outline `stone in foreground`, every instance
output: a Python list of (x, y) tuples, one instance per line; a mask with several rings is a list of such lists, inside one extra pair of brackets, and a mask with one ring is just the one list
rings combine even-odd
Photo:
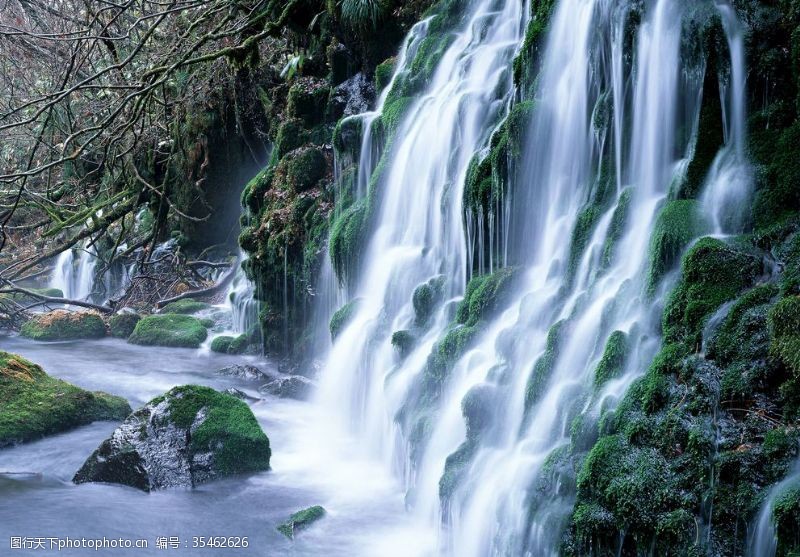
[(0, 351), (0, 448), (6, 446), (38, 439), (44, 436), (61, 432), (99, 420), (122, 420), (132, 411), (125, 399), (100, 392), (90, 392), (48, 375), (37, 365), (17, 355)]
[(190, 385), (174, 388), (166, 394), (154, 399), (132, 414), (89, 458), (73, 478), (74, 483), (99, 482), (123, 484), (146, 491), (174, 487), (192, 487), (217, 479), (241, 473), (268, 470), (271, 453), (269, 442), (249, 407), (243, 402), (231, 396), (206, 387)]
[(307, 528), (311, 525), (324, 517), (326, 512), (322, 506), (316, 505), (297, 512), (291, 515), (287, 521), (277, 527), (278, 530), (290, 539), (294, 539), (296, 533)]
[(175, 347), (198, 348), (206, 339), (208, 334), (206, 328), (200, 320), (192, 316), (175, 314), (168, 314), (164, 315), (153, 315), (145, 317), (136, 323), (134, 330), (128, 339), (131, 344)]
[(53, 341), (103, 338), (106, 334), (106, 327), (100, 315), (95, 312), (87, 311), (74, 312), (61, 309), (37, 315), (21, 327), (20, 334), (25, 337), (40, 341)]

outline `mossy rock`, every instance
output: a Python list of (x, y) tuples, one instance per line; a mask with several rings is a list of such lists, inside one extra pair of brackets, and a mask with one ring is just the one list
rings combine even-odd
[(287, 111), (290, 116), (302, 120), (306, 128), (312, 128), (323, 121), (327, 99), (329, 94), (329, 88), (324, 80), (311, 77), (303, 77), (296, 80), (289, 90), (287, 100)]
[(769, 325), (771, 341), (769, 351), (791, 369), (795, 377), (800, 377), (800, 296), (790, 296), (779, 301), (771, 310), (769, 314)]
[(292, 514), (287, 521), (278, 526), (276, 529), (290, 539), (293, 539), (296, 533), (307, 528), (325, 516), (326, 512), (322, 506), (316, 505)]
[(775, 525), (775, 531), (777, 539), (777, 546), (776, 555), (789, 557), (800, 555), (800, 480), (778, 495), (773, 505), (773, 518)]
[(160, 311), (161, 314), (192, 314), (212, 308), (210, 304), (192, 299), (187, 298), (172, 302), (164, 306)]
[(382, 91), (390, 82), (395, 69), (396, 63), (397, 62), (396, 57), (392, 57), (377, 65), (375, 71), (375, 85), (376, 91)]
[(122, 420), (132, 411), (125, 399), (100, 392), (90, 392), (48, 375), (37, 365), (17, 355), (0, 351), (0, 447), (35, 440), (45, 436), (61, 432), (99, 420)]
[(338, 278), (344, 282), (352, 280), (356, 275), (360, 254), (366, 238), (368, 214), (368, 208), (366, 199), (360, 199), (343, 212), (332, 222), (330, 237), (330, 252), (333, 265)]
[(399, 330), (401, 331), (396, 331), (392, 334), (391, 341), (392, 346), (397, 350), (401, 359), (405, 359), (411, 352), (417, 344), (417, 339), (411, 331), (405, 330)]
[(357, 162), (360, 152), (362, 142), (363, 122), (362, 118), (358, 116), (350, 116), (340, 120), (335, 128), (332, 141), (333, 146), (337, 153), (346, 157), (353, 163)]
[(692, 246), (682, 261), (682, 279), (669, 297), (662, 320), (666, 342), (683, 342), (691, 346), (699, 345), (701, 331), (707, 319), (721, 304), (734, 298), (742, 291), (751, 285), (761, 272), (761, 262), (759, 258), (714, 238), (703, 238)]
[(268, 470), (271, 453), (269, 441), (247, 404), (232, 396), (203, 386), (187, 385), (174, 388), (167, 393), (152, 400), (132, 414), (87, 460), (74, 477), (75, 483), (96, 482), (119, 483), (147, 491), (169, 487), (191, 487), (220, 478), (242, 473)]
[(36, 315), (22, 326), (20, 332), (22, 336), (35, 340), (42, 341), (76, 340), (81, 339), (95, 339), (104, 337), (106, 333), (106, 328), (102, 318), (99, 314), (92, 312), (75, 312), (64, 310), (55, 310), (44, 314)]
[(207, 329), (200, 320), (192, 316), (176, 314), (167, 314), (147, 316), (137, 323), (133, 332), (128, 339), (129, 343), (143, 345), (175, 347), (198, 348), (207, 338)]
[(315, 186), (327, 173), (327, 161), (324, 155), (320, 149), (313, 147), (306, 147), (294, 151), (288, 155), (285, 160), (287, 165), (286, 175), (289, 186), (296, 192), (303, 192)]
[(432, 314), (436, 306), (441, 300), (444, 290), (445, 280), (445, 276), (438, 276), (417, 287), (412, 296), (412, 302), (415, 312), (415, 322), (417, 326), (425, 326)]
[(248, 344), (248, 337), (245, 333), (236, 337), (223, 335), (214, 338), (211, 343), (210, 347), (211, 351), (226, 354), (241, 354), (246, 351)]
[(329, 328), (332, 340), (335, 340), (344, 328), (354, 316), (358, 309), (361, 299), (357, 298), (347, 303), (335, 312), (330, 321)]
[(661, 278), (673, 267), (688, 244), (708, 230), (708, 225), (704, 218), (699, 202), (692, 200), (677, 200), (668, 202), (661, 210), (657, 219), (651, 238), (649, 255), (650, 259), (647, 286), (650, 293), (654, 292)]
[(456, 322), (470, 326), (474, 326), (478, 321), (490, 318), (507, 302), (520, 275), (520, 270), (515, 267), (507, 267), (496, 271), (490, 274), (473, 277), (468, 284), (464, 299), (459, 303), (456, 313)]
[(595, 371), (594, 384), (596, 389), (602, 388), (605, 383), (614, 378), (618, 377), (623, 371), (628, 352), (628, 339), (627, 334), (622, 331), (614, 331), (608, 338), (602, 357)]
[(119, 313), (112, 316), (109, 321), (109, 326), (111, 337), (127, 339), (133, 332), (137, 323), (141, 320), (141, 315), (134, 313)]
[(296, 118), (292, 118), (283, 122), (278, 130), (275, 142), (275, 148), (277, 151), (277, 157), (282, 158), (292, 151), (302, 146), (308, 142), (308, 132), (303, 125), (302, 121)]

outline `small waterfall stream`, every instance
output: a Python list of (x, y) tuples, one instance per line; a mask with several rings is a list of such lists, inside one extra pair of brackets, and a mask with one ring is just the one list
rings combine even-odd
[(778, 543), (773, 516), (774, 506), (779, 497), (791, 488), (800, 489), (800, 462), (797, 462), (788, 476), (769, 490), (755, 522), (748, 553), (749, 557), (775, 557)]
[(65, 298), (76, 300), (85, 301), (89, 299), (93, 291), (97, 261), (97, 257), (89, 251), (87, 247), (68, 249), (60, 253), (56, 260), (51, 278), (48, 287), (60, 289), (63, 293)]

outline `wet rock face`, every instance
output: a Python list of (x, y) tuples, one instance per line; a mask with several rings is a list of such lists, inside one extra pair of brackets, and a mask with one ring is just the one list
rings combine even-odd
[(119, 483), (146, 491), (175, 487), (192, 487), (222, 477), (238, 473), (269, 469), (270, 448), (269, 442), (246, 404), (229, 395), (204, 387), (188, 386), (175, 388), (165, 395), (155, 399), (131, 415), (89, 458), (73, 478), (75, 483), (98, 482)]
[(354, 76), (346, 80), (335, 88), (332, 95), (331, 102), (333, 110), (341, 117), (345, 117), (350, 116), (368, 111), (375, 96), (375, 88), (373, 83), (363, 73), (359, 73)]

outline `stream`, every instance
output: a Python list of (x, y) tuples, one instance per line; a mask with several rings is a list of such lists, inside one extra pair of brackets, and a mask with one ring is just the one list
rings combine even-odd
[[(379, 462), (371, 460), (353, 440), (323, 427), (328, 421), (309, 403), (267, 397), (250, 406), (270, 440), (273, 453), (271, 471), (213, 482), (191, 490), (171, 489), (148, 494), (129, 487), (101, 484), (72, 485), (71, 477), (95, 449), (119, 424), (101, 421), (68, 432), (0, 451), (0, 539), (4, 540), (0, 554), (5, 554), (11, 537), (140, 539), (148, 541), (148, 548), (103, 549), (97, 554), (126, 556), (169, 555), (235, 556), (264, 555), (421, 555), (429, 549), (433, 534), (426, 535), (413, 525), (405, 512), (401, 487)], [(137, 346), (115, 339), (70, 342), (38, 343), (13, 336), (0, 338), (0, 349), (19, 354), (39, 364), (51, 375), (90, 390), (101, 390), (125, 397), (134, 409), (176, 385), (199, 384), (223, 390), (232, 386), (258, 398), (258, 384), (214, 374), (216, 370), (235, 363), (253, 363), (269, 374), (273, 364), (256, 357), (219, 355), (196, 350)], [(290, 541), (275, 529), (294, 512), (318, 503), (328, 510), (326, 518)], [(248, 537), (248, 548), (192, 548), (194, 536)], [(85, 549), (14, 550), (10, 555), (87, 555), (93, 551)], [(156, 549), (156, 537), (180, 537), (178, 548)]]

